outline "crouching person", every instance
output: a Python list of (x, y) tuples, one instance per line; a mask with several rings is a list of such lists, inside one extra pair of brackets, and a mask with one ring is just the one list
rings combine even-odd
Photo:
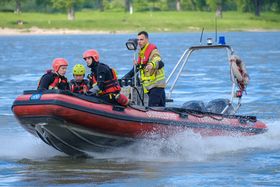
[(41, 78), (38, 85), (37, 90), (48, 90), (52, 89), (69, 90), (69, 85), (66, 77), (65, 76), (67, 70), (68, 64), (67, 60), (63, 58), (55, 58), (53, 61), (52, 67), (53, 69), (51, 70), (47, 70), (47, 71)]
[(89, 81), (86, 79), (84, 79), (86, 71), (85, 67), (81, 64), (77, 64), (73, 67), (73, 71), (72, 71), (74, 79), (73, 78), (70, 82), (70, 91), (74, 93), (84, 94), (88, 92), (89, 90)]
[(90, 50), (85, 51), (83, 55), (83, 59), (86, 61), (87, 65), (91, 70), (91, 74), (88, 76), (90, 83), (90, 87), (89, 94), (97, 96), (110, 103), (114, 104), (118, 104), (123, 106), (127, 106), (128, 104), (128, 100), (124, 95), (120, 94), (121, 88), (119, 84), (115, 70), (110, 68), (108, 65), (99, 62), (100, 56), (99, 58), (99, 53), (95, 50), (94, 49), (90, 49)]

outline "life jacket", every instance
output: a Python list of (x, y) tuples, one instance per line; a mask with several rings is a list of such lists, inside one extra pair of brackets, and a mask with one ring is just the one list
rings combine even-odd
[(41, 78), (38, 84), (38, 89), (40, 85), (42, 80), (43, 76), (48, 75), (52, 76), (51, 77), (51, 82), (48, 87), (48, 89), (63, 89), (63, 90), (69, 87), (65, 85), (68, 85), (68, 82), (66, 77), (62, 76), (60, 76), (52, 71), (53, 70), (47, 70), (47, 73), (41, 77)]
[(158, 49), (157, 48), (154, 44), (148, 44), (143, 48), (145, 49), (143, 49), (139, 52), (138, 59), (137, 63), (139, 64), (146, 65), (149, 60), (149, 58), (151, 54), (151, 53), (154, 49)]
[[(140, 69), (139, 67), (140, 73), (140, 77), (142, 85), (143, 85), (144, 93), (148, 93), (151, 88), (156, 87), (160, 87), (165, 88), (165, 72), (163, 67), (159, 69), (155, 69), (150, 72), (146, 72), (145, 69), (145, 67), (141, 67)], [(158, 48), (153, 44), (147, 44), (139, 53), (138, 58), (138, 62), (136, 62), (140, 65), (144, 65), (144, 66), (149, 62), (152, 51)]]
[(70, 91), (74, 93), (78, 93), (81, 94), (86, 93), (89, 89), (88, 84), (88, 80), (85, 80), (85, 79), (80, 82), (78, 82), (73, 79), (73, 80), (70, 81)]
[(92, 74), (88, 74), (87, 77), (91, 86), (97, 83), (96, 79), (94, 75), (94, 73), (90, 73)]
[(61, 89), (61, 86), (59, 85), (67, 84), (67, 79), (66, 77), (62, 77), (56, 74), (53, 75), (55, 75), (54, 80), (49, 86), (49, 89)]
[(114, 79), (110, 80), (104, 81), (104, 91), (103, 89), (101, 93), (98, 94), (103, 95), (105, 95), (106, 94), (120, 92), (121, 90), (121, 88), (118, 81), (117, 75), (115, 70), (110, 68), (113, 78)]
[[(112, 79), (110, 80), (104, 81), (104, 85), (103, 90), (97, 93), (100, 95), (104, 95), (110, 93), (116, 93), (120, 92), (121, 88), (119, 84), (116, 72), (114, 69), (109, 68), (111, 73)], [(98, 84), (96, 74), (92, 73), (91, 74), (87, 76), (89, 80), (91, 85)]]

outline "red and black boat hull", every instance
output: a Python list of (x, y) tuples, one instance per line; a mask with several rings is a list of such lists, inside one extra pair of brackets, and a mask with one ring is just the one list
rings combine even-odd
[(44, 142), (65, 153), (71, 155), (82, 155), (88, 152), (101, 152), (128, 145), (140, 139), (159, 137), (157, 138), (167, 137), (183, 131), (190, 130), (203, 136), (242, 135), (253, 135), (262, 133), (267, 130), (266, 125), (255, 118), (251, 116), (223, 115), (189, 110), (178, 108), (150, 108), (113, 106), (98, 99), (93, 97), (81, 95), (75, 95), (68, 92), (58, 91), (48, 91), (41, 93), (34, 91), (26, 91), (23, 95), (19, 96), (13, 103), (12, 110), (22, 126), (28, 131), (36, 136), (40, 137)]

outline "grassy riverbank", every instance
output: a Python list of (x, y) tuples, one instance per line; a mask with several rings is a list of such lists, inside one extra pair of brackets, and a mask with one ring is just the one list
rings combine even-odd
[[(23, 32), (32, 32), (30, 28), (34, 27), (42, 29), (62, 29), (87, 31), (108, 32), (112, 33), (119, 32), (136, 32), (140, 30), (146, 30), (150, 32), (174, 32), (199, 31), (204, 27), (206, 31), (215, 31), (215, 13), (211, 12), (146, 12), (130, 14), (122, 12), (104, 12), (84, 11), (82, 12), (76, 12), (76, 21), (68, 21), (66, 14), (27, 13), (23, 13), (19, 15), (12, 13), (0, 13), (0, 27), (2, 28), (20, 29), (25, 31)], [(219, 31), (223, 31), (266, 30), (280, 30), (280, 15), (278, 14), (268, 12), (262, 13), (260, 17), (255, 17), (252, 13), (223, 12), (223, 18), (217, 18), (217, 23)], [(22, 21), (22, 24), (17, 22)]]

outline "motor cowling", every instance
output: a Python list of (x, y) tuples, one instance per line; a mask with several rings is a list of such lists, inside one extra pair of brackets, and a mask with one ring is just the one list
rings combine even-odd
[(194, 110), (204, 112), (206, 111), (205, 105), (204, 105), (203, 101), (192, 100), (190, 101), (185, 102), (182, 106), (182, 108), (190, 110)]
[(206, 106), (206, 110), (209, 112), (214, 113), (221, 114), (227, 106), (228, 106), (227, 110), (223, 114), (230, 115), (234, 114), (234, 109), (232, 105), (230, 104), (230, 100), (226, 99), (219, 98), (221, 99), (215, 99), (209, 102), (208, 103)]

